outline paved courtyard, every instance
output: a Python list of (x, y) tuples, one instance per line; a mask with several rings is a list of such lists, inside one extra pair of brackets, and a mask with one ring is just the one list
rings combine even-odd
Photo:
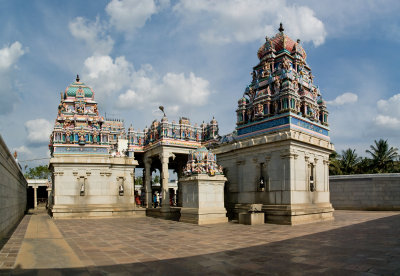
[(382, 212), (336, 211), (334, 221), (294, 226), (274, 225), (270, 224), (251, 226), (228, 223), (216, 225), (200, 226), (151, 218), (78, 219), (54, 220), (40, 212), (25, 216), (12, 235), (0, 243), (0, 275), (308, 275), (313, 274), (336, 275), (400, 275), (400, 212)]

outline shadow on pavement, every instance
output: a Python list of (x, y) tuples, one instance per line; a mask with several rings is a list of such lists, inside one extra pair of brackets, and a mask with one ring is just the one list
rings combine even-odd
[[(400, 214), (318, 233), (257, 246), (189, 257), (146, 262), (106, 266), (97, 266), (81, 268), (63, 269), (48, 269), (26, 270), (17, 268), (13, 270), (0, 270), (0, 275), (151, 275), (300, 275), (316, 275), (320, 274), (327, 275), (400, 275)], [(245, 239), (245, 233), (237, 233)]]

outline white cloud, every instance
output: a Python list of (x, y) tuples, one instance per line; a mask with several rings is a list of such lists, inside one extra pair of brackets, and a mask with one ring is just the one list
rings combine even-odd
[(152, 15), (156, 13), (162, 8), (169, 5), (169, 1), (159, 1), (157, 2), (153, 0), (112, 0), (106, 7), (106, 11), (110, 18), (110, 22), (117, 30), (125, 32), (132, 32), (139, 28), (143, 27), (148, 19), (149, 20)]
[(40, 145), (45, 144), (49, 142), (49, 137), (52, 131), (53, 127), (53, 126), (49, 121), (45, 119), (40, 118), (38, 119), (30, 120), (25, 123), (25, 127), (28, 133), (27, 138), (29, 144), (34, 145)]
[(138, 70), (122, 56), (118, 57), (114, 60), (109, 56), (91, 56), (85, 62), (85, 81), (93, 87), (96, 94), (96, 98), (99, 102), (110, 101), (111, 96), (117, 98), (116, 105), (118, 108), (125, 109), (133, 108), (146, 109), (163, 104), (175, 107), (169, 107), (176, 111), (183, 106), (200, 106), (205, 104), (210, 94), (209, 82), (191, 72), (186, 77), (184, 73), (167, 73), (161, 77), (149, 64), (143, 65)]
[(385, 115), (378, 114), (374, 119), (374, 122), (377, 126), (394, 130), (398, 130), (400, 126), (400, 119), (398, 118)]
[(23, 49), (22, 44), (17, 41), (12, 44), (1, 49), (0, 50), (0, 81), (1, 85), (0, 88), (0, 115), (8, 114), (12, 111), (15, 105), (19, 101), (19, 97), (16, 91), (15, 79), (12, 75), (16, 64), (21, 56), (24, 55), (27, 49)]
[(339, 106), (347, 104), (354, 103), (358, 101), (358, 95), (353, 93), (347, 92), (338, 96), (332, 101), (327, 101), (327, 104), (334, 106)]
[(400, 94), (396, 94), (388, 99), (389, 100), (382, 100), (382, 99), (377, 102), (378, 111), (386, 115), (394, 116), (400, 119)]
[(4, 70), (8, 69), (17, 62), (20, 57), (25, 53), (24, 49), (22, 49), (22, 46), (20, 42), (17, 41), (12, 44), (1, 49), (0, 50), (0, 70)]
[(270, 36), (276, 34), (279, 22), (283, 22), (285, 28), (285, 32), (294, 39), (299, 38), (304, 41), (312, 41), (316, 47), (323, 43), (327, 34), (325, 30), (324, 25), (315, 15), (313, 10), (305, 6), (298, 6), (294, 4), (289, 5), (283, 0), (279, 1), (271, 0), (267, 1), (263, 0), (249, 0), (245, 1), (241, 0), (200, 1), (192, 0), (182, 0), (174, 6), (174, 11), (181, 15), (184, 20), (184, 24), (189, 26), (198, 25), (204, 26), (205, 30), (200, 30), (200, 38), (210, 43), (216, 43), (221, 44), (233, 42), (247, 42), (262, 39), (266, 34)]
[(379, 114), (374, 118), (374, 122), (377, 127), (385, 129), (396, 130), (396, 134), (400, 128), (400, 94), (396, 94), (387, 100), (380, 99), (377, 103), (377, 107)]
[(106, 35), (106, 28), (100, 21), (98, 17), (97, 17), (95, 22), (91, 22), (86, 19), (82, 17), (78, 17), (69, 23), (69, 28), (72, 35), (76, 38), (84, 41), (93, 52), (95, 54), (109, 54), (113, 48), (114, 42), (112, 38), (108, 35)]
[(20, 154), (31, 155), (32, 153), (32, 151), (27, 147), (23, 145), (23, 146), (18, 147), (13, 149), (13, 152), (16, 151), (18, 155), (18, 159), (20, 155)]

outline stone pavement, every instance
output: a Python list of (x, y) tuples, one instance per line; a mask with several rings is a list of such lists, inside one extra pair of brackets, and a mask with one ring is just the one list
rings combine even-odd
[(25, 217), (16, 230), (0, 251), (0, 275), (242, 275), (400, 275), (400, 212), (335, 211), (335, 221), (292, 226), (266, 224), (250, 226), (233, 223), (199, 226), (147, 217), (139, 218), (81, 219), (54, 220), (41, 213)]

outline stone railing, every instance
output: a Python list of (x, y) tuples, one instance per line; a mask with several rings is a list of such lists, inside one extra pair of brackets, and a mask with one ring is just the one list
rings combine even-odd
[(394, 173), (392, 174), (376, 174), (350, 175), (330, 176), (330, 198), (334, 209), (365, 210), (400, 210), (400, 173)]
[(0, 134), (0, 208), (0, 239), (6, 235), (19, 221), (24, 215), (27, 205), (27, 182), (24, 177), (19, 166), (10, 152)]

